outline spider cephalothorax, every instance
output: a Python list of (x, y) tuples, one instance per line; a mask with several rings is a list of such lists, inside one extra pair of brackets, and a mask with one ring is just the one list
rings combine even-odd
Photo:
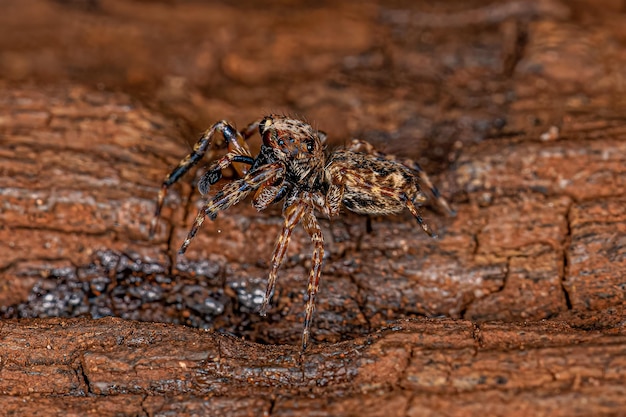
[(263, 145), (271, 149), (272, 160), (283, 162), (287, 168), (286, 173), (287, 179), (302, 186), (310, 185), (321, 180), (325, 163), (325, 158), (323, 146), (324, 135), (314, 129), (308, 124), (298, 120), (274, 116), (268, 116), (259, 123), (259, 130), (263, 140)]
[[(154, 232), (167, 189), (200, 160), (211, 147), (216, 132), (220, 132), (228, 149), (227, 154), (212, 163), (199, 182), (199, 189), (204, 195), (222, 176), (222, 170), (232, 165), (242, 177), (227, 184), (204, 204), (179, 252), (184, 252), (207, 216), (213, 220), (220, 210), (225, 210), (253, 193), (252, 203), (259, 211), (284, 199), (283, 210), (284, 223), (272, 256), (266, 292), (260, 310), (260, 315), (265, 315), (269, 301), (274, 289), (278, 270), (285, 255), (293, 229), (300, 222), (311, 239), (314, 247), (307, 291), (306, 311), (302, 341), (302, 350), (307, 347), (324, 252), (323, 237), (315, 212), (331, 217), (338, 215), (342, 208), (361, 214), (382, 215), (397, 213), (407, 208), (418, 221), (423, 230), (431, 236), (436, 236), (421, 217), (420, 206), (430, 201), (449, 214), (454, 213), (432, 184), (426, 174), (415, 162), (408, 160), (400, 162), (375, 150), (368, 142), (354, 140), (349, 149), (338, 150), (326, 155), (324, 148), (325, 134), (312, 128), (308, 123), (284, 116), (270, 115), (238, 132), (226, 121), (218, 122), (201, 136), (194, 148), (165, 179), (157, 200), (157, 206), (151, 229)], [(259, 154), (254, 158), (245, 142), (258, 129), (263, 141)]]

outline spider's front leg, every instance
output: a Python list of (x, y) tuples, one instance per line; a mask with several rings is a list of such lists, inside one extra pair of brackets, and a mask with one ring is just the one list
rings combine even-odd
[[(249, 125), (239, 133), (232, 128), (228, 129), (223, 129), (222, 131), (225, 141), (228, 145), (228, 153), (218, 160), (213, 163), (203, 175), (199, 181), (198, 188), (202, 195), (208, 194), (210, 187), (218, 182), (222, 177), (222, 170), (231, 165), (242, 178), (247, 173), (248, 167), (252, 166), (255, 162), (245, 141), (248, 139), (257, 131), (260, 120), (257, 120)], [(234, 137), (233, 133), (237, 134)]]
[(201, 193), (206, 193), (210, 185), (215, 184), (221, 177), (221, 170), (232, 165), (242, 177), (248, 171), (244, 165), (250, 166), (254, 161), (245, 140), (251, 136), (258, 125), (258, 122), (252, 123), (240, 133), (226, 121), (220, 121), (204, 132), (194, 146), (192, 152), (185, 157), (165, 178), (157, 197), (156, 207), (150, 228), (150, 237), (153, 237), (168, 189), (203, 158), (208, 151), (212, 151), (214, 146), (213, 139), (217, 132), (221, 133), (228, 148), (228, 153), (213, 164), (199, 182), (199, 186)]
[(248, 196), (251, 192), (268, 183), (273, 183), (280, 180), (284, 173), (284, 167), (281, 163), (265, 164), (258, 169), (247, 173), (243, 178), (227, 184), (214, 196), (206, 202), (202, 208), (200, 209), (192, 227), (189, 232), (187, 237), (179, 250), (179, 254), (183, 254), (194, 237), (207, 216), (211, 219), (215, 219), (219, 211), (223, 211), (236, 204)]

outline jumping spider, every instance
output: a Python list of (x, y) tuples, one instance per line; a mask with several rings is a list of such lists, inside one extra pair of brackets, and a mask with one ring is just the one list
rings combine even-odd
[[(207, 216), (214, 220), (218, 213), (238, 203), (254, 192), (252, 203), (259, 211), (284, 199), (283, 210), (284, 223), (273, 252), (266, 291), (260, 309), (260, 315), (265, 317), (269, 301), (274, 290), (278, 270), (286, 253), (292, 231), (299, 222), (311, 238), (314, 247), (307, 291), (306, 313), (302, 338), (302, 352), (307, 347), (324, 252), (323, 237), (315, 212), (319, 212), (329, 218), (338, 215), (342, 207), (357, 213), (369, 215), (388, 215), (408, 209), (428, 236), (436, 237), (434, 233), (421, 217), (420, 206), (430, 201), (451, 216), (455, 214), (417, 163), (409, 160), (400, 162), (375, 150), (368, 142), (354, 140), (348, 149), (325, 153), (325, 134), (314, 129), (305, 122), (284, 116), (270, 115), (249, 125), (240, 132), (225, 120), (216, 123), (200, 137), (193, 149), (165, 179), (158, 195), (155, 214), (151, 226), (151, 235), (154, 232), (168, 188), (202, 159), (206, 152), (214, 146), (214, 137), (219, 131), (224, 139), (223, 146), (227, 146), (228, 152), (209, 166), (208, 171), (201, 177), (198, 188), (204, 194), (222, 178), (222, 169), (232, 166), (242, 177), (229, 183), (205, 202), (179, 251), (183, 254)], [(258, 156), (252, 157), (246, 142), (258, 128), (263, 141)]]

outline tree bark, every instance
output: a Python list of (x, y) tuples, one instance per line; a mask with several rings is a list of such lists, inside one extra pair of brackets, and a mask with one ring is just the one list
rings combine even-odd
[(24, 414), (66, 415), (68, 407), (77, 415), (318, 415), (485, 415), (612, 415), (626, 407), (625, 387), (626, 337), (623, 327), (609, 331), (585, 330), (554, 322), (478, 324), (463, 320), (445, 319), (397, 322), (393, 327), (347, 342), (316, 347), (301, 357), (298, 348), (290, 346), (271, 346), (248, 343), (231, 336), (179, 326), (107, 318), (99, 320), (80, 319), (8, 320), (2, 326), (1, 400), (7, 413)]

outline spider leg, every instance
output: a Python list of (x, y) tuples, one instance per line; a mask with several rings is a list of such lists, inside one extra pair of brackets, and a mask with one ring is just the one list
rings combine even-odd
[(386, 160), (398, 162), (410, 169), (416, 174), (416, 179), (421, 189), (426, 190), (434, 199), (438, 208), (451, 217), (456, 215), (456, 211), (452, 209), (443, 197), (436, 186), (432, 182), (426, 173), (417, 162), (410, 159), (399, 160), (393, 155), (386, 154), (376, 149), (373, 145), (366, 141), (357, 139), (354, 138), (348, 150), (355, 152), (364, 153)]
[(260, 119), (251, 123), (245, 128), (240, 131), (241, 136), (246, 140), (248, 139), (258, 131), (258, 129), (260, 122), (264, 119)]
[(203, 207), (199, 210), (193, 225), (189, 232), (187, 237), (179, 250), (179, 254), (183, 254), (201, 226), (207, 216), (212, 220), (216, 218), (218, 212), (225, 210), (238, 203), (249, 195), (253, 191), (257, 189), (265, 183), (275, 181), (283, 176), (284, 167), (278, 163), (263, 165), (260, 169), (250, 172), (240, 179), (227, 184), (212, 198), (205, 203)]
[(342, 171), (342, 174), (335, 179), (330, 185), (324, 199), (324, 208), (323, 212), (330, 218), (336, 216), (340, 213), (341, 206), (345, 188), (345, 176)]
[(239, 150), (228, 153), (210, 166), (206, 173), (203, 174), (198, 183), (198, 188), (201, 194), (206, 194), (209, 192), (210, 186), (216, 184), (222, 177), (222, 170), (236, 163), (243, 163), (252, 166), (255, 160), (251, 156), (239, 154)]
[(433, 238), (437, 238), (437, 235), (423, 219), (420, 206), (413, 203), (414, 202), (403, 193), (403, 198), (407, 207), (411, 213), (416, 219), (419, 224), (426, 234)]
[(221, 164), (225, 167), (234, 162), (239, 164), (233, 164), (236, 170), (241, 174), (245, 174), (245, 170), (239, 163), (251, 164), (249, 159), (243, 159), (235, 160), (234, 156), (237, 155), (251, 157), (249, 149), (245, 141), (253, 133), (248, 133), (248, 129), (243, 132), (249, 136), (243, 137), (235, 128), (223, 119), (222, 121), (216, 123), (209, 129), (203, 133), (194, 146), (192, 151), (166, 176), (158, 193), (155, 211), (150, 227), (150, 237), (154, 236), (164, 201), (169, 187), (177, 181), (203, 158), (207, 151), (216, 146), (213, 142), (213, 138), (216, 132), (221, 132), (229, 151), (232, 156)]
[(449, 216), (456, 216), (456, 211), (451, 208), (448, 203), (443, 197), (436, 186), (432, 183), (426, 172), (422, 169), (418, 163), (412, 160), (407, 159), (402, 163), (406, 166), (410, 168), (418, 174), (417, 178), (421, 189), (427, 190), (434, 198), (439, 209), (441, 210)]
[(246, 142), (254, 133), (258, 131), (258, 126), (261, 120), (257, 120), (239, 132), (233, 129), (226, 131), (227, 130), (222, 130), (223, 137), (228, 145), (228, 150), (234, 157), (225, 165), (223, 169), (232, 164), (237, 173), (242, 177), (247, 173), (248, 167), (244, 166), (244, 164), (250, 166), (255, 162), (251, 155), (250, 150)]
[(300, 220), (306, 209), (306, 205), (300, 199), (293, 204), (285, 208), (283, 214), (284, 218), (284, 222), (282, 230), (276, 242), (275, 248), (272, 257), (266, 291), (259, 312), (260, 316), (265, 316), (270, 299), (274, 291), (278, 270), (282, 264), (291, 236), (293, 230)]
[(253, 206), (259, 211), (266, 209), (270, 205), (276, 203), (284, 198), (289, 190), (291, 185), (284, 181), (277, 185), (270, 185), (264, 186), (258, 189), (254, 196), (253, 201)]
[(315, 306), (315, 300), (318, 290), (324, 252), (323, 235), (318, 222), (310, 208), (303, 213), (302, 223), (306, 231), (309, 235), (313, 243), (314, 247), (308, 284), (307, 291), (307, 297), (305, 318), (302, 339), (302, 352), (306, 349), (309, 340), (311, 323)]

